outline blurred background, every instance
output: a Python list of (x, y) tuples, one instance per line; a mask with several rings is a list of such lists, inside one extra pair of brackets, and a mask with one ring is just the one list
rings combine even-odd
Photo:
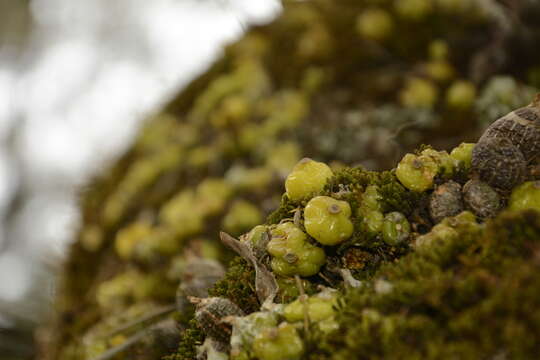
[(205, 70), (220, 53), (224, 44), (238, 38), (250, 24), (267, 22), (280, 12), (280, 1), (274, 0), (0, 0), (0, 359), (32, 357), (32, 330), (47, 316), (53, 298), (55, 273), (59, 268), (78, 222), (77, 195), (93, 175), (104, 169), (128, 147), (142, 120), (154, 111), (191, 79)]

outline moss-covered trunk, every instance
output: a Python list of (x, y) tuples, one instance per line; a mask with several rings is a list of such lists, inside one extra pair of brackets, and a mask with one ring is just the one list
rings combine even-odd
[[(212, 259), (227, 264), (234, 256), (218, 242), (220, 229), (238, 237), (260, 223), (276, 208), (270, 223), (293, 217), (302, 204), (281, 199), (283, 181), (297, 161), (306, 156), (329, 163), (335, 172), (347, 165), (360, 165), (369, 170), (392, 169), (403, 155), (424, 143), (448, 150), (464, 141), (474, 141), (486, 125), (511, 110), (529, 103), (540, 82), (540, 6), (534, 1), (410, 0), (316, 0), (285, 2), (283, 15), (268, 25), (251, 28), (242, 39), (228, 47), (223, 58), (185, 89), (147, 124), (128, 153), (95, 180), (81, 199), (83, 222), (66, 264), (57, 299), (58, 316), (50, 327), (50, 341), (42, 345), (43, 359), (92, 359), (122, 344), (126, 345), (145, 328), (153, 330), (114, 357), (152, 359), (175, 352), (180, 341), (179, 359), (193, 355), (193, 343), (205, 337), (191, 319), (191, 305), (175, 316), (184, 338), (179, 340), (150, 320), (124, 326), (175, 302), (176, 289), (198, 258)], [(463, 236), (442, 263), (406, 256), (397, 268), (387, 264), (411, 251), (410, 247), (367, 246), (368, 236), (357, 241), (366, 245), (343, 250), (342, 258), (357, 279), (370, 279), (380, 266), (385, 281), (402, 281), (394, 298), (377, 291), (347, 298), (349, 305), (341, 322), (350, 333), (330, 336), (306, 357), (343, 359), (362, 355), (366, 358), (403, 358), (414, 349), (409, 358), (475, 357), (482, 352), (470, 352), (479, 332), (497, 311), (514, 314), (512, 321), (527, 313), (519, 304), (535, 305), (525, 292), (506, 303), (502, 292), (529, 286), (532, 295), (538, 286), (534, 261), (515, 260), (506, 267), (518, 280), (511, 282), (487, 255), (461, 259), (463, 252), (474, 252), (481, 242), (490, 242), (500, 226), (514, 236), (512, 228), (504, 225), (518, 215), (509, 215), (480, 235)], [(433, 225), (424, 211), (427, 195), (408, 194), (390, 172), (381, 175), (344, 169), (327, 194), (339, 193), (341, 185), (360, 184), (356, 191), (364, 191), (367, 185), (382, 187), (385, 212), (400, 210), (408, 216), (418, 233), (426, 233)], [(245, 313), (258, 310), (252, 269), (237, 259), (232, 269), (212, 294), (236, 299)], [(495, 319), (480, 349), (491, 355), (497, 331), (510, 331), (509, 339), (538, 325), (536, 317), (532, 325), (515, 323), (515, 332)], [(455, 310), (482, 296), (494, 295), (493, 300), (454, 319)], [(516, 354), (516, 358), (527, 358), (531, 344), (515, 342), (516, 349), (501, 349), (501, 354)], [(539, 233), (534, 213), (524, 225), (526, 243)], [(293, 280), (285, 278), (280, 286), (298, 291)], [(438, 351), (452, 341), (463, 348), (449, 348), (447, 352)], [(445, 277), (459, 278), (462, 270), (465, 281), (454, 283)], [(358, 199), (346, 198), (355, 210)], [(282, 293), (281, 302), (296, 296)], [(530, 250), (538, 251), (538, 245), (530, 243)], [(457, 340), (470, 337), (470, 345)], [(518, 228), (524, 219), (514, 218)], [(527, 336), (522, 342), (539, 340)], [(306, 283), (307, 293), (316, 292)], [(496, 292), (491, 283), (501, 284)], [(412, 320), (404, 315), (415, 314)]]

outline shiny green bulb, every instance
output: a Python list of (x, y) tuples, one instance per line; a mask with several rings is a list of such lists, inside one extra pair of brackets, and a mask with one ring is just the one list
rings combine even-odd
[(513, 190), (509, 202), (509, 206), (510, 210), (517, 211), (527, 209), (532, 209), (540, 211), (540, 181), (529, 181), (520, 185)]
[(310, 197), (322, 191), (329, 178), (333, 176), (332, 170), (325, 164), (321, 162), (317, 162), (308, 158), (304, 158), (297, 163), (290, 174), (288, 176), (285, 182), (286, 194), (290, 199), (295, 201)]
[(317, 196), (309, 201), (304, 210), (304, 223), (307, 233), (320, 243), (324, 245), (336, 245), (348, 239), (353, 234), (353, 225), (350, 219), (351, 215), (351, 209), (349, 203), (331, 198), (327, 196)]

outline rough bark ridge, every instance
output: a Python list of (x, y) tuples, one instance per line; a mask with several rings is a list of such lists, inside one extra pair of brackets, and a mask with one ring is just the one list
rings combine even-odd
[[(249, 30), (244, 38), (228, 47), (224, 57), (177, 96), (161, 113), (150, 119), (129, 152), (90, 186), (82, 198), (83, 223), (66, 264), (57, 301), (58, 315), (42, 347), (44, 359), (94, 359), (115, 352), (114, 359), (192, 358), (206, 335), (193, 319), (193, 305), (179, 301), (172, 326), (167, 306), (174, 303), (179, 282), (188, 286), (201, 259), (227, 264), (234, 256), (218, 242), (220, 229), (238, 237), (269, 217), (267, 225), (289, 219), (305, 231), (302, 215), (308, 199), (292, 201), (283, 193), (283, 181), (300, 158), (307, 156), (330, 163), (334, 174), (321, 194), (348, 202), (353, 210), (354, 234), (338, 248), (325, 247), (327, 259), (320, 273), (300, 280), (279, 275), (277, 303), (295, 300), (300, 290), (310, 295), (317, 293), (317, 284), (341, 288), (360, 279), (365, 285), (341, 296), (335, 321), (341, 332), (282, 326), (278, 330), (300, 337), (297, 354), (290, 354), (289, 359), (488, 358), (527, 358), (539, 353), (538, 261), (540, 225), (536, 211), (506, 212), (484, 226), (470, 219), (449, 221), (447, 232), (428, 251), (413, 251), (416, 236), (430, 234), (433, 224), (427, 204), (432, 190), (408, 191), (393, 171), (371, 172), (395, 167), (404, 154), (426, 143), (447, 151), (463, 141), (474, 141), (486, 125), (510, 111), (529, 103), (540, 84), (540, 7), (536, 1), (400, 0), (316, 0), (284, 2), (284, 14), (270, 24)], [(261, 310), (255, 291), (254, 269), (235, 258), (221, 281), (209, 290), (210, 295), (229, 298), (247, 314)], [(380, 215), (398, 211), (407, 218), (412, 230), (407, 242), (392, 245), (382, 232), (371, 236), (365, 224), (374, 209), (359, 210), (376, 186)], [(259, 335), (261, 344), (231, 353), (235, 359), (271, 358), (264, 345), (279, 346), (279, 333)], [(436, 167), (436, 184), (449, 179), (463, 186), (472, 174), (463, 164), (448, 173), (438, 155), (429, 155)], [(503, 203), (510, 193), (500, 193)]]

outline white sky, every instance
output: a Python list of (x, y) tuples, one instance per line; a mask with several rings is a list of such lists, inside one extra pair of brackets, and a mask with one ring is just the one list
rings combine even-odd
[[(0, 260), (0, 302), (15, 302), (27, 295), (33, 285), (33, 266), (45, 257), (62, 254), (77, 224), (78, 217), (73, 191), (92, 174), (113, 159), (128, 146), (144, 116), (164, 102), (183, 85), (206, 68), (221, 52), (221, 45), (240, 36), (246, 23), (268, 21), (279, 12), (280, 6), (277, 0), (53, 0), (32, 0), (31, 9), (36, 24), (29, 47), (24, 57), (16, 62), (3, 61), (3, 53), (10, 50), (0, 47), (0, 218), (4, 216), (5, 208), (16, 188), (21, 185), (30, 195), (8, 227), (0, 230)], [(15, 125), (19, 130), (14, 149), (8, 154), (4, 142)]]

